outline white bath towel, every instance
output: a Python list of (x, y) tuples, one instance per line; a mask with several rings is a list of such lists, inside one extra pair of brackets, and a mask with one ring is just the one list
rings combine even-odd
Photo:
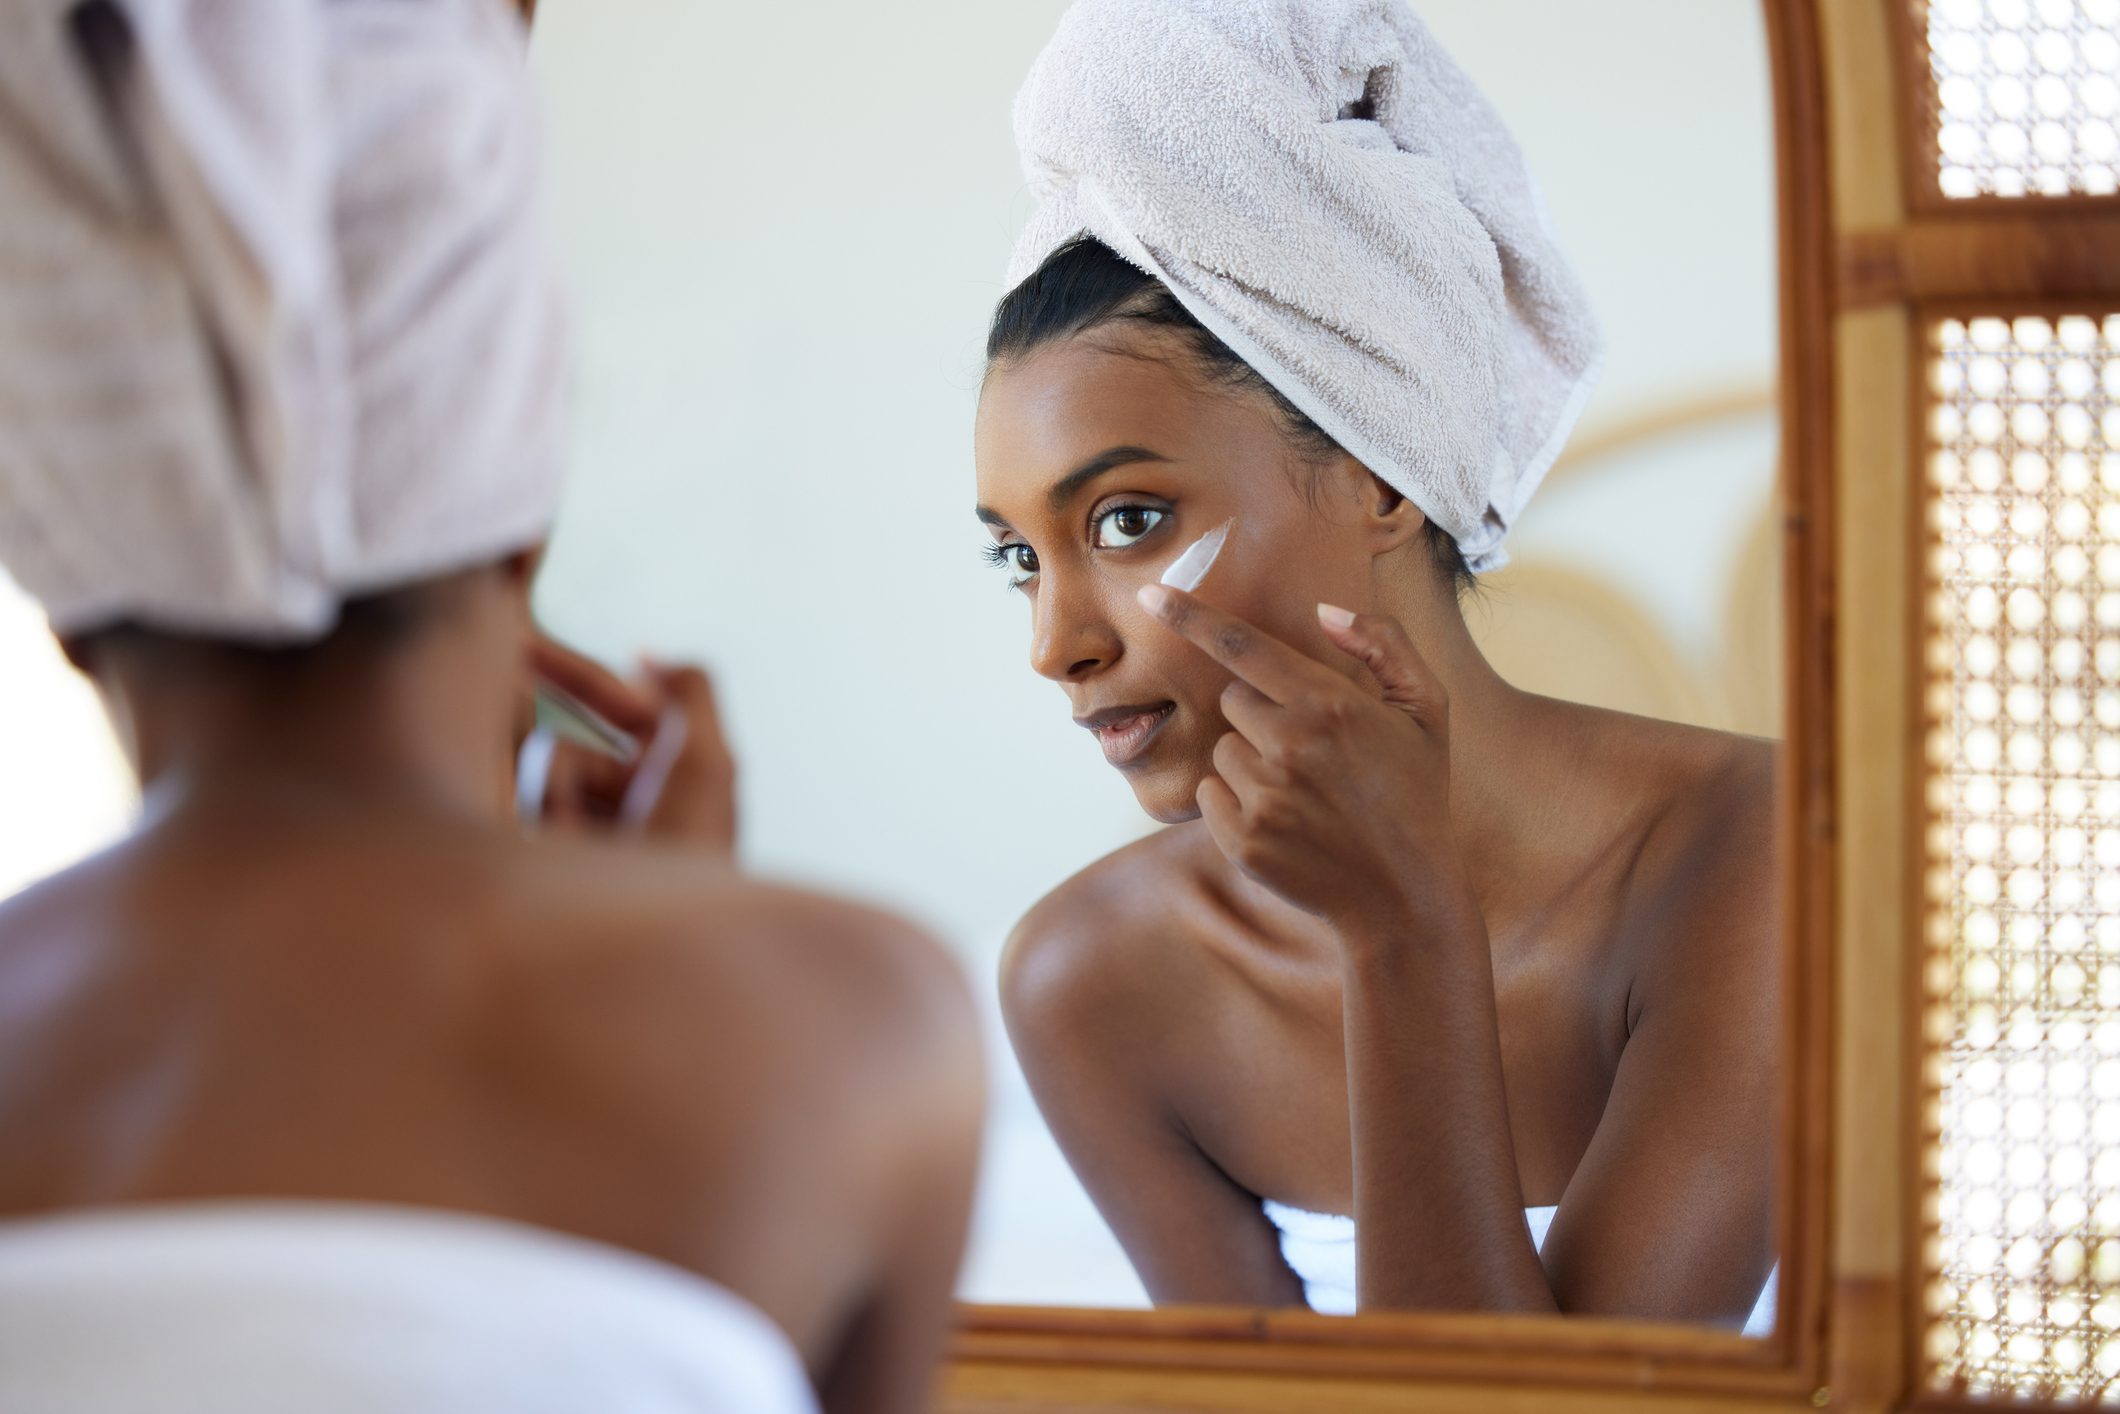
[(539, 148), (519, 21), (501, 0), (9, 0), (0, 7), (0, 560), (66, 634), (122, 622), (259, 641), (309, 640), (330, 630), (341, 600), (467, 567), (536, 543), (554, 515), (562, 450), (565, 341), (554, 268), (539, 219)]
[(1556, 243), (1521, 153), (1498, 116), (1402, 0), (1077, 0), (1031, 71), (1014, 108), (1025, 171), (1042, 205), (1017, 245), (1009, 278), (1013, 286), (1066, 241), (1086, 231), (1165, 283), (1190, 312), (1347, 450), (1453, 535), (1475, 571), (1503, 563), (1502, 539), (1556, 456), (1587, 398), (1602, 356), (1599, 334), (1582, 289)]
[(641, 1255), (513, 1222), (411, 1208), (330, 1203), (181, 1203), (0, 1222), (0, 1408), (15, 1414), (567, 1414), (814, 1414), (816, 1401), (789, 1339), (757, 1309), (702, 1277)]
[[(1324, 1314), (1353, 1315), (1357, 1308), (1356, 1259), (1356, 1225), (1352, 1217), (1311, 1212), (1267, 1199), (1261, 1204), (1266, 1217), (1278, 1232), (1280, 1250), (1287, 1267), (1303, 1282), (1306, 1300), (1311, 1309)], [(1778, 1263), (1769, 1274), (1741, 1331), (1747, 1337), (1763, 1337), (1773, 1333), (1778, 1301)], [(1557, 1211), (1555, 1206), (1526, 1208), (1525, 1216), (1534, 1246), (1541, 1251)]]

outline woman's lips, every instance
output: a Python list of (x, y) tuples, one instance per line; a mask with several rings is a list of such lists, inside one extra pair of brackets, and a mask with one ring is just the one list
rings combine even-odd
[(1096, 737), (1108, 763), (1117, 766), (1124, 766), (1140, 758), (1174, 711), (1174, 703), (1167, 702), (1153, 706), (1110, 709), (1080, 720)]

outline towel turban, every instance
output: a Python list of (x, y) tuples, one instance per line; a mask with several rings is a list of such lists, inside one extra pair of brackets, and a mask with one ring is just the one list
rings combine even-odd
[(1015, 127), (1026, 175), (1041, 205), (1014, 250), (1011, 286), (1067, 241), (1087, 232), (1163, 282), (1194, 316), (1347, 450), (1451, 534), (1475, 571), (1503, 563), (1503, 539), (1579, 417), (1602, 357), (1598, 328), (1579, 283), (1556, 243), (1521, 152), (1492, 107), (1400, 0), (1078, 0), (1034, 65), (1015, 103)]
[(495, 0), (9, 0), (0, 10), (0, 560), (65, 635), (121, 623), (255, 642), (307, 642), (330, 632), (342, 601), (485, 563), (539, 541), (558, 500), (567, 358), (557, 282), (539, 219), (539, 150), (519, 18)]

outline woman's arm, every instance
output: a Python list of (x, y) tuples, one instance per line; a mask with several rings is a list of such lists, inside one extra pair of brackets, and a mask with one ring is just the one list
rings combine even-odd
[[(1758, 1287), (1763, 1174), (1757, 1088), (1747, 1079), (1719, 1085), (1714, 1063), (1759, 1054), (1729, 1040), (1729, 1057), (1694, 1045), (1730, 1007), (1662, 977), (1645, 979), (1657, 1019), (1630, 1042), (1613, 1102), (1564, 1202), (1550, 1259), (1542, 1264), (1525, 1222), (1504, 1090), (1489, 948), (1476, 901), (1463, 875), (1448, 813), (1448, 709), (1441, 688), (1395, 621), (1320, 608), (1326, 635), (1371, 669), (1381, 697), (1262, 633), (1182, 594), (1150, 587), (1143, 603), (1238, 676), (1222, 699), (1231, 726), (1198, 793), (1204, 819), (1231, 862), (1284, 898), (1328, 921), (1341, 939), (1361, 1306), (1541, 1311), (1578, 1310), (1700, 1318), (1725, 1316), (1737, 1292)], [(1693, 1279), (1674, 1285), (1669, 1274), (1682, 1267)]]
[(851, 1315), (831, 1365), (820, 1374), (820, 1395), (825, 1414), (907, 1414), (932, 1408), (936, 1373), (948, 1333), (973, 1199), (985, 1107), (986, 1069), (975, 1014), (954, 966), (936, 966), (940, 953), (915, 936), (892, 940), (902, 957), (921, 964), (896, 996), (871, 993), (868, 1006), (893, 1008), (900, 1035), (887, 1053), (852, 1059), (880, 1084), (893, 1119), (895, 1151), (866, 1165), (855, 1181), (868, 1190), (875, 1204), (873, 1285)]
[(1741, 1324), (1772, 1262), (1771, 1201), (1775, 1099), (1776, 970), (1772, 901), (1758, 879), (1706, 877), (1689, 882), (1690, 906), (1655, 921), (1666, 933), (1637, 977), (1628, 1037), (1599, 1126), (1562, 1199), (1540, 1261), (1527, 1235), (1503, 1089), (1491, 976), (1476, 913), (1458, 923), (1346, 930), (1346, 1023), (1362, 1306), (1576, 1312)]
[(1347, 919), (1336, 926), (1343, 943), (1343, 1023), (1348, 1075), (1359, 1308), (1508, 1310), (1552, 1313), (1559, 1308), (1527, 1226), (1503, 1081), (1497, 1014), (1485, 926), (1467, 890), (1459, 902), (1408, 900), (1381, 916)]
[(1158, 963), (1156, 940), (1124, 936), (1126, 910), (1098, 907), (1093, 883), (1077, 878), (1040, 904), (1012, 936), (1002, 967), (1002, 1002), (1010, 1037), (1037, 1103), (1068, 1160), (1156, 1303), (1303, 1304), (1303, 1287), (1281, 1258), (1278, 1240), (1257, 1199), (1230, 1178), (1194, 1144), (1170, 1101), (1172, 1052), (1183, 1053), (1187, 998), (1168, 989), (1185, 984), (1167, 958)]
[(1674, 881), (1643, 918), (1627, 1040), (1599, 1126), (1564, 1195), (1545, 1247), (1545, 1263), (1564, 1309), (1741, 1325), (1774, 1261), (1773, 1187), (1779, 1138), (1781, 945), (1770, 759), (1762, 754), (1761, 783), (1717, 793), (1706, 809), (1670, 823), (1674, 857), (1656, 871)]

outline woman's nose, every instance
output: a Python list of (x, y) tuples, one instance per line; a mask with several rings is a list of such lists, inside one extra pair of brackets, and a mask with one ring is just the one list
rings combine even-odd
[(1035, 607), (1030, 664), (1037, 673), (1057, 682), (1077, 681), (1109, 666), (1120, 654), (1118, 635), (1092, 602), (1049, 585)]

